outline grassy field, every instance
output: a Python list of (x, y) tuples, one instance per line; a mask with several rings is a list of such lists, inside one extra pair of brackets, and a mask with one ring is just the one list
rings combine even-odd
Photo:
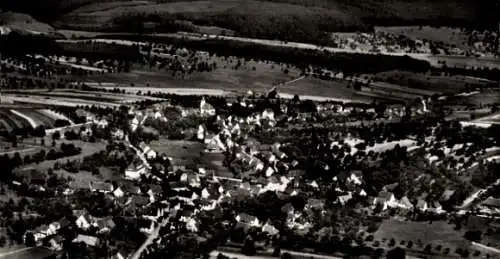
[[(77, 140), (73, 141), (59, 140), (61, 141), (57, 141), (57, 146), (61, 143), (71, 143), (78, 147), (82, 148), (82, 152), (80, 154), (55, 160), (47, 160), (35, 165), (28, 165), (22, 168), (21, 167), (21, 171), (29, 171), (32, 169), (40, 169), (41, 171), (46, 170), (53, 167), (56, 162), (60, 163), (64, 163), (69, 160), (81, 160), (85, 157), (104, 149), (107, 143), (103, 142), (99, 142), (91, 143)], [(52, 138), (48, 135), (45, 140), (46, 143), (50, 143)]]
[(377, 73), (372, 78), (377, 81), (387, 82), (404, 86), (410, 88), (414, 88), (418, 91), (424, 90), (429, 92), (442, 93), (457, 93), (463, 90), (467, 87), (474, 87), (487, 86), (487, 83), (478, 79), (468, 78), (461, 76), (443, 76), (424, 74), (419, 74), (401, 71), (389, 71), (387, 72)]
[(457, 28), (443, 27), (438, 28), (427, 26), (404, 26), (382, 27), (376, 26), (374, 31), (399, 35), (403, 35), (411, 39), (416, 40), (420, 40), (425, 39), (431, 41), (440, 42), (451, 45), (456, 46), (460, 48), (464, 48), (468, 47), (468, 34), (463, 30)]
[(177, 141), (161, 138), (160, 140), (151, 142), (149, 146), (159, 154), (165, 154), (173, 159), (174, 165), (182, 165), (192, 168), (202, 167), (206, 169), (215, 170), (217, 175), (221, 176), (230, 177), (234, 176), (222, 164), (224, 157), (222, 154), (212, 153), (201, 153), (204, 148), (204, 144), (192, 141)]
[(415, 250), (420, 247), (416, 244), (420, 239), (423, 245), (420, 249), (423, 250), (426, 245), (431, 244), (433, 248), (440, 244), (444, 248), (450, 248), (450, 255), (453, 255), (456, 248), (468, 248), (471, 242), (463, 238), (463, 231), (454, 231), (454, 225), (449, 224), (445, 221), (435, 221), (430, 224), (426, 220), (425, 222), (407, 221), (399, 221), (390, 219), (383, 222), (379, 229), (374, 235), (375, 240), (380, 240), (384, 239), (389, 240), (393, 237), (398, 245), (402, 241), (407, 242), (411, 240), (414, 244)]

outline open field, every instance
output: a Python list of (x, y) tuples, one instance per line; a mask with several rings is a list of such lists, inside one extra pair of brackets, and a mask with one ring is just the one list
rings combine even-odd
[(468, 47), (467, 40), (468, 40), (468, 36), (463, 30), (455, 28), (445, 27), (436, 28), (428, 26), (400, 26), (384, 27), (376, 26), (374, 31), (378, 31), (398, 35), (403, 35), (411, 39), (416, 40), (421, 40), (425, 39), (431, 41), (440, 42), (462, 48)]
[(428, 58), (432, 65), (440, 62), (444, 62), (448, 67), (469, 68), (481, 68), (500, 69), (500, 59), (492, 57), (469, 57), (463, 56), (441, 55), (434, 56), (429, 56)]
[(0, 254), (0, 258), (5, 259), (42, 259), (47, 257), (53, 254), (53, 252), (47, 249), (43, 248), (29, 247), (25, 247), (27, 248), (20, 248), (16, 250), (11, 250), (7, 252), (3, 253)]
[(495, 89), (488, 90), (490, 89), (471, 95), (463, 96), (461, 96), (453, 98), (453, 103), (459, 104), (470, 105), (480, 106), (481, 105), (496, 104), (500, 104), (500, 91), (499, 91)]
[(460, 76), (447, 76), (423, 74), (419, 74), (402, 71), (390, 71), (386, 72), (378, 73), (371, 77), (376, 81), (381, 81), (404, 86), (399, 89), (409, 89), (404, 91), (410, 91), (410, 89), (415, 89), (415, 93), (423, 93), (427, 92), (427, 94), (434, 93), (457, 93), (464, 90), (467, 87), (484, 87), (489, 85), (489, 82), (476, 78)]
[[(232, 93), (245, 93), (250, 90), (259, 93), (264, 93), (271, 89), (273, 84), (277, 82), (284, 82), (291, 81), (299, 77), (298, 73), (294, 72), (290, 72), (286, 74), (276, 67), (274, 69), (266, 68), (261, 64), (262, 68), (258, 68), (254, 71), (247, 69), (237, 70), (220, 68), (212, 72), (195, 74), (188, 76), (184, 78), (174, 77), (167, 73), (148, 71), (134, 71), (129, 74), (118, 75), (110, 74), (96, 77), (92, 76), (88, 77), (90, 80), (96, 82), (91, 86), (106, 89), (112, 89), (117, 86), (99, 86), (97, 82), (117, 83), (120, 89), (124, 89), (129, 93), (146, 92), (148, 91), (181, 94), (216, 95), (229, 95)], [(372, 99), (358, 95), (354, 89), (348, 87), (348, 82), (331, 81), (327, 81), (311, 78), (305, 78), (289, 84), (279, 87), (280, 94), (284, 97), (292, 97), (296, 94), (300, 95), (303, 99), (328, 100), (368, 102)]]
[(234, 176), (222, 164), (224, 157), (224, 155), (216, 153), (202, 153), (204, 148), (204, 144), (192, 141), (177, 141), (160, 138), (160, 140), (151, 142), (149, 146), (159, 154), (165, 153), (167, 156), (172, 158), (174, 165), (182, 165), (196, 168), (197, 165), (208, 170), (214, 170), (218, 176), (230, 177)]
[[(450, 248), (450, 252), (449, 256), (453, 257), (458, 255), (454, 254), (455, 248), (468, 248), (473, 251), (475, 249), (471, 249), (471, 242), (463, 238), (463, 231), (458, 231), (454, 230), (454, 225), (449, 224), (445, 221), (434, 221), (430, 225), (428, 221), (419, 222), (415, 221), (399, 221), (390, 219), (383, 222), (378, 231), (374, 235), (375, 240), (381, 240), (385, 238), (387, 240), (394, 238), (397, 244), (404, 240), (405, 242), (412, 241), (414, 249), (422, 251), (427, 244), (431, 244), (433, 248), (440, 244), (443, 248)], [(438, 255), (444, 255), (440, 252), (435, 252), (436, 258), (442, 258)], [(419, 239), (422, 243), (422, 248), (417, 245)]]
[[(28, 172), (32, 169), (37, 169), (46, 170), (53, 167), (55, 163), (64, 163), (69, 160), (80, 160), (87, 156), (91, 155), (104, 149), (107, 143), (103, 142), (97, 142), (93, 143), (76, 140), (74, 141), (67, 141), (63, 140), (57, 142), (58, 145), (63, 142), (66, 143), (73, 143), (76, 147), (80, 147), (82, 150), (80, 154), (68, 157), (64, 157), (56, 160), (47, 160), (35, 165), (28, 165), (19, 169), (22, 171), (28, 171)], [(50, 136), (46, 136), (46, 143), (50, 143)]]

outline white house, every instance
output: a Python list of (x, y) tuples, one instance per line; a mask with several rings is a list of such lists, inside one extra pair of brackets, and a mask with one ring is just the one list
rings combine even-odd
[(82, 215), (78, 216), (75, 222), (78, 228), (84, 229), (85, 230), (91, 227), (91, 219), (85, 214), (80, 214)]
[(204, 125), (199, 125), (197, 132), (197, 139), (200, 140), (204, 140), (205, 138), (206, 133), (206, 129)]
[(260, 227), (261, 225), (257, 217), (244, 213), (239, 213), (235, 218), (237, 222), (247, 225), (255, 227)]
[(374, 207), (375, 206), (380, 205), (382, 206), (382, 210), (386, 210), (390, 207), (396, 207), (397, 201), (393, 193), (383, 191), (379, 193), (378, 197), (375, 198), (373, 202)]
[(118, 187), (113, 191), (113, 195), (117, 198), (123, 197), (125, 193), (124, 192), (120, 187)]
[(132, 165), (128, 167), (125, 171), (125, 178), (129, 180), (139, 180), (142, 174), (146, 174), (146, 170), (145, 166), (142, 163), (136, 166)]
[(217, 113), (216, 112), (213, 106), (205, 101), (205, 98), (203, 97), (200, 103), (200, 114), (203, 116), (213, 116)]

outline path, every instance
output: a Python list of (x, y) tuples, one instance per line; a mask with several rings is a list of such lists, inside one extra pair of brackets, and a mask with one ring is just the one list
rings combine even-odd
[(33, 248), (34, 247), (27, 247), (19, 249), (16, 250), (3, 253), (0, 253), (0, 258), (4, 258), (8, 256), (24, 252), (29, 250)]
[(141, 255), (148, 246), (152, 244), (155, 239), (159, 236), (159, 232), (161, 228), (166, 226), (169, 221), (169, 218), (166, 218), (164, 221), (159, 224), (158, 225), (148, 237), (145, 241), (139, 248), (130, 258), (131, 259), (139, 259)]

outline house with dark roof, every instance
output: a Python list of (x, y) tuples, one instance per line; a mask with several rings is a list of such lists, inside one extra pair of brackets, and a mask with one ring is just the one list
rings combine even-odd
[(373, 205), (376, 206), (381, 206), (382, 210), (385, 210), (389, 208), (390, 207), (395, 207), (396, 205), (396, 200), (394, 194), (390, 192), (385, 191), (381, 191), (377, 197), (373, 200)]
[(109, 193), (113, 191), (114, 189), (112, 184), (111, 183), (101, 182), (91, 182), (90, 185), (90, 190), (93, 192)]
[(134, 207), (139, 208), (143, 208), (147, 206), (151, 203), (150, 200), (149, 196), (141, 195), (133, 195), (131, 201), (128, 205)]

